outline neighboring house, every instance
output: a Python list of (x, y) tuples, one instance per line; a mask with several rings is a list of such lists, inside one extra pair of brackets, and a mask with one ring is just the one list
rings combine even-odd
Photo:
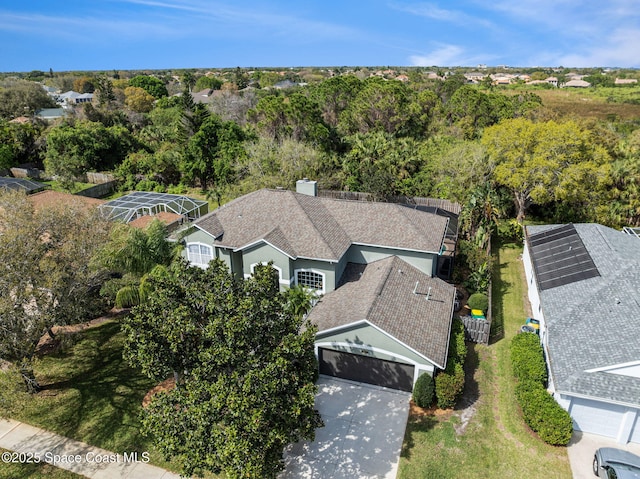
[(71, 107), (79, 104), (92, 102), (94, 94), (90, 93), (80, 93), (73, 91), (68, 91), (61, 94), (56, 95), (56, 99), (57, 103), (64, 107)]
[(637, 237), (597, 224), (569, 224), (558, 226), (527, 226), (523, 258), (533, 316), (541, 321), (541, 337), (549, 370), (549, 388), (560, 405), (570, 413), (576, 429), (613, 438), (622, 443), (631, 442), (640, 443), (640, 343), (638, 334), (640, 321), (640, 242)]
[(65, 117), (68, 113), (62, 108), (46, 108), (44, 109), (40, 109), (35, 112), (35, 116), (43, 120), (48, 121), (52, 121), (61, 118)]
[(624, 85), (635, 84), (639, 81), (636, 79), (626, 79), (616, 78), (614, 82), (615, 85)]
[(591, 86), (592, 85), (588, 82), (583, 80), (576, 79), (568, 81), (562, 85), (562, 87), (577, 88), (587, 88)]
[(322, 373), (409, 391), (420, 372), (432, 373), (445, 365), (455, 294), (454, 287), (435, 277), (440, 257), (445, 250), (444, 244), (449, 218), (400, 204), (343, 200), (317, 197), (317, 182), (302, 180), (297, 183), (297, 191), (263, 189), (238, 198), (196, 221), (184, 239), (186, 246), (184, 254), (193, 265), (204, 267), (214, 258), (220, 258), (238, 278), (249, 277), (257, 266), (271, 262), (278, 273), (281, 289), (300, 284), (323, 296), (308, 316), (320, 328), (316, 342)]

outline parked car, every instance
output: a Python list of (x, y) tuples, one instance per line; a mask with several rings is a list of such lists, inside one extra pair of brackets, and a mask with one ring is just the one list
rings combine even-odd
[(606, 447), (596, 450), (593, 461), (593, 471), (596, 476), (605, 479), (640, 479), (640, 457), (627, 451), (619, 449)]

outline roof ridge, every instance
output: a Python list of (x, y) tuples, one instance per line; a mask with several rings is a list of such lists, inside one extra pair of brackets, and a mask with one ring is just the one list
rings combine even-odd
[(371, 316), (372, 311), (374, 310), (378, 303), (381, 299), (381, 295), (390, 277), (397, 259), (399, 259), (397, 256), (393, 255), (382, 259), (370, 264), (380, 263), (385, 264), (387, 270), (383, 277), (379, 282), (374, 292), (374, 299), (369, 306), (367, 313), (367, 319)]
[[(421, 231), (414, 222), (413, 218), (407, 212), (411, 211), (417, 212), (418, 210), (409, 206), (398, 204), (393, 204), (398, 211), (407, 219), (412, 229), (419, 235), (424, 235), (424, 232)], [(440, 240), (440, 250), (447, 234), (448, 225), (451, 218), (447, 217), (446, 216), (447, 226), (444, 228), (442, 237)], [(435, 213), (428, 213), (435, 215)]]
[[(301, 208), (315, 230), (318, 232), (319, 236), (332, 253), (339, 259), (344, 253), (344, 251), (337, 251), (330, 242), (322, 229), (320, 229), (316, 223), (317, 217), (308, 203), (306, 206), (304, 202), (310, 203), (314, 201), (313, 207), (319, 207), (323, 209), (329, 219), (330, 218), (334, 224), (348, 241), (349, 245), (353, 244), (353, 240), (335, 217), (329, 208), (326, 207), (320, 197), (301, 194), (302, 193), (291, 192), (296, 202)], [(312, 215), (316, 216), (315, 219)]]

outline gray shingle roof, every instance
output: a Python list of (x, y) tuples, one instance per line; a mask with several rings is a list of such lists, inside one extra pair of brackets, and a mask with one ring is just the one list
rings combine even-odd
[(271, 235), (275, 228), (279, 228), (278, 239), (280, 244), (286, 243), (290, 256), (337, 261), (345, 254), (351, 244), (364, 244), (426, 252), (439, 252), (447, 226), (447, 218), (396, 204), (340, 200), (309, 196), (286, 190), (263, 189), (236, 199), (202, 218), (195, 223), (197, 227), (211, 234), (216, 238), (214, 245), (236, 249), (241, 249)]
[[(427, 358), (443, 369), (446, 363), (455, 293), (454, 287), (437, 278), (432, 278), (395, 256), (367, 264), (359, 279), (346, 282), (337, 289), (322, 297), (309, 314), (310, 321), (318, 326), (319, 332), (366, 319)], [(349, 264), (344, 276), (350, 276), (350, 267), (362, 272), (362, 265)], [(418, 282), (417, 294), (412, 293)], [(426, 295), (431, 287), (428, 301)], [(359, 274), (353, 274), (352, 277), (358, 278)]]
[[(637, 238), (598, 224), (574, 224), (576, 229), (595, 264), (601, 276), (587, 279), (540, 292), (542, 308), (548, 330), (548, 360), (557, 391), (640, 405), (640, 379), (604, 372), (586, 372), (590, 370), (604, 368), (640, 360), (640, 342), (637, 337), (640, 324), (640, 242)], [(549, 228), (545, 227), (528, 226), (527, 233), (532, 234)]]

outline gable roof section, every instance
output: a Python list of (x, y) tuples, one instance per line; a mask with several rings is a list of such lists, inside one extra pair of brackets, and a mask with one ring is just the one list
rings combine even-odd
[(446, 364), (455, 292), (454, 287), (437, 278), (432, 278), (394, 255), (365, 266), (361, 276), (363, 265), (348, 264), (344, 275), (354, 280), (345, 282), (342, 286), (322, 297), (309, 314), (309, 320), (318, 326), (319, 334), (323, 331), (349, 325), (362, 320), (367, 320), (443, 369)]
[[(640, 405), (640, 379), (600, 370), (609, 366), (629, 363), (640, 360), (640, 342), (636, 339), (640, 322), (640, 242), (634, 237), (599, 224), (574, 224), (575, 229), (600, 275), (540, 291), (540, 298), (548, 333), (547, 345), (549, 367), (557, 390), (561, 392)], [(528, 238), (542, 231), (549, 230), (549, 226), (527, 226)]]
[(280, 248), (294, 258), (300, 257), (338, 262), (352, 244), (364, 244), (399, 249), (438, 253), (442, 244), (447, 225), (447, 218), (395, 204), (330, 199), (305, 195), (286, 190), (262, 189), (236, 199), (195, 222), (195, 226), (215, 237), (214, 245), (238, 250), (257, 243), (261, 239), (265, 239), (278, 227), (278, 242), (282, 245), (286, 242), (288, 246)]

